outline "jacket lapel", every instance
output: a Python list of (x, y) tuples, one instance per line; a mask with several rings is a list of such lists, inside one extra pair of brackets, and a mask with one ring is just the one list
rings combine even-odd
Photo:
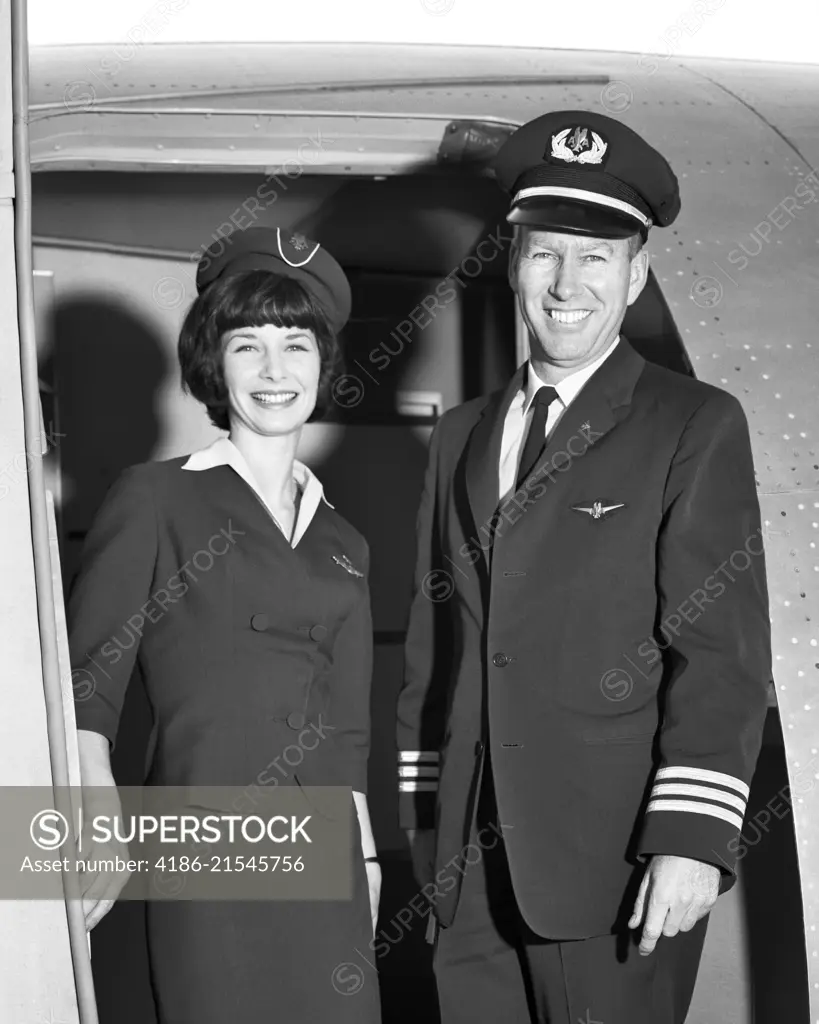
[(516, 394), (524, 384), (525, 363), (517, 371), (505, 389), (494, 394), (487, 403), (480, 419), (471, 434), (468, 447), (466, 463), (466, 484), (477, 537), (488, 565), (488, 553), (492, 537), (491, 523), (499, 502), (499, 465), (502, 437), (506, 414)]

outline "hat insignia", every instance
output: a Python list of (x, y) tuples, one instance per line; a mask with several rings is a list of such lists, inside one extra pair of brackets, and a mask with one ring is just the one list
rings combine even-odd
[(600, 164), (607, 150), (608, 145), (599, 134), (586, 127), (578, 126), (573, 129), (567, 128), (552, 136), (551, 145), (551, 155), (555, 158), (571, 163), (576, 162), (586, 164)]
[[(281, 228), (276, 228), (277, 236), (277, 243), (280, 257), (289, 267), (298, 268), (305, 266), (309, 262), (320, 248), (320, 243), (314, 243), (313, 249), (299, 262), (295, 262), (287, 257), (282, 246)], [(288, 239), (288, 245), (293, 249), (298, 252), (309, 249), (311, 244), (303, 235), (294, 232)]]

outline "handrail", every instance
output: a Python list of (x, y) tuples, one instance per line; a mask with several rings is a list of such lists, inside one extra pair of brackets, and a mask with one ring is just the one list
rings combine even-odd
[[(31, 212), (32, 200), (31, 174), (29, 165), (27, 0), (11, 0), (13, 145), (15, 200), (14, 231), (22, 394), (26, 451), (41, 441), (41, 421), (34, 309)], [(32, 458), (27, 475), (31, 516), (34, 570), (49, 750), (56, 807), (64, 806), (70, 814), (69, 788), (70, 782), (59, 659), (44, 471), (41, 458)], [(63, 882), (67, 923), (80, 1024), (98, 1024), (98, 1019), (82, 900), (77, 898), (77, 878), (64, 872)]]

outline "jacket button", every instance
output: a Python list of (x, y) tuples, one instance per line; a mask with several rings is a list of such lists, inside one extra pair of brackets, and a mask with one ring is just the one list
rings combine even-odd
[(494, 666), (501, 668), (506, 666), (509, 662), (509, 658), (505, 653), (499, 652), (494, 655), (492, 659)]
[(299, 730), (303, 728), (305, 724), (305, 717), (303, 713), (299, 712), (291, 712), (287, 718), (287, 723), (290, 728), (294, 730)]
[(484, 749), (484, 745), (481, 741), (477, 741), (475, 745), (474, 751), (475, 757), (480, 757), (483, 753)]
[(257, 613), (252, 616), (250, 625), (255, 631), (264, 631), (268, 629), (269, 625), (269, 620), (267, 615), (261, 613)]
[(309, 635), (312, 640), (318, 642), (324, 639), (327, 634), (327, 628), (324, 626), (319, 624), (312, 627), (309, 632)]

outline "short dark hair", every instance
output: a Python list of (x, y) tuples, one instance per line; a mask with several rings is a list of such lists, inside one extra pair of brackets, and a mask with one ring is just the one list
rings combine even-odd
[(262, 327), (266, 325), (312, 330), (316, 339), (321, 364), (316, 405), (309, 421), (321, 418), (330, 404), (332, 384), (341, 366), (341, 353), (337, 339), (323, 310), (302, 285), (290, 278), (282, 278), (266, 270), (254, 269), (214, 280), (194, 301), (183, 322), (178, 343), (178, 354), (184, 390), (205, 405), (211, 422), (221, 430), (229, 430), (228, 398), (223, 369), (223, 337), (226, 332), (244, 327)]

